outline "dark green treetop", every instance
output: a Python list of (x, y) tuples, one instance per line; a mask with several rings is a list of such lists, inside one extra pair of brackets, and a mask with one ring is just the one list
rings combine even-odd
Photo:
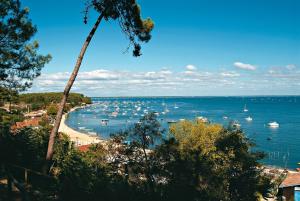
[(141, 50), (140, 42), (148, 42), (151, 38), (151, 32), (154, 27), (154, 23), (150, 18), (144, 19), (141, 18), (140, 6), (137, 4), (136, 0), (88, 0), (86, 8), (86, 14), (84, 18), (84, 22), (87, 23), (87, 14), (90, 8), (94, 8), (97, 12), (101, 13), (106, 20), (118, 20), (119, 23), (122, 30), (128, 38), (130, 42), (130, 45), (134, 45), (133, 56), (140, 56), (141, 54), (140, 50)]
[(36, 25), (34, 26), (28, 16), (29, 12), (29, 8), (21, 8), (20, 2), (17, 0), (1, 0), (0, 9), (0, 86), (18, 90), (24, 90), (29, 87), (30, 87), (34, 78), (40, 75), (40, 72), (43, 66), (50, 61), (51, 57), (50, 55), (43, 56), (37, 53), (39, 46), (38, 42), (31, 40), (37, 31)]

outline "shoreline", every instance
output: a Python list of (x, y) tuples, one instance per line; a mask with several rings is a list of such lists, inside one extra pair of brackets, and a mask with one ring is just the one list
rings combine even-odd
[(75, 143), (75, 146), (79, 146), (93, 144), (99, 143), (104, 141), (99, 138), (99, 136), (95, 136), (80, 132), (75, 130), (67, 125), (66, 125), (65, 121), (69, 113), (74, 111), (79, 108), (84, 108), (78, 106), (71, 109), (67, 113), (63, 114), (60, 124), (59, 130), (57, 131), (64, 133), (69, 136), (71, 141)]

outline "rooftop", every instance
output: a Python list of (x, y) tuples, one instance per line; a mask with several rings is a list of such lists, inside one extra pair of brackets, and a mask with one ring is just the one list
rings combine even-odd
[(296, 186), (300, 186), (300, 173), (288, 173), (287, 177), (284, 180), (279, 187), (281, 188), (288, 187)]
[(85, 152), (87, 152), (89, 150), (90, 144), (88, 145), (82, 145), (77, 147), (80, 151)]

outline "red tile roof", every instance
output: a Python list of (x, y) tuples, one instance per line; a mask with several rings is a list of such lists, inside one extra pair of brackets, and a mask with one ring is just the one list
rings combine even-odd
[(11, 129), (14, 130), (26, 127), (34, 127), (39, 126), (39, 122), (41, 121), (41, 118), (33, 118), (31, 119), (27, 119), (21, 122), (15, 122), (17, 123), (13, 126), (12, 127)]
[(300, 186), (300, 173), (288, 173), (287, 177), (284, 180), (279, 187), (281, 188), (295, 186)]
[(77, 147), (80, 151), (85, 152), (87, 152), (89, 149), (90, 145), (82, 145)]

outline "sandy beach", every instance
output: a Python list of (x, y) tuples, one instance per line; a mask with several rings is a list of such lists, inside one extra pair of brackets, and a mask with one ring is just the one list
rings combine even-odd
[[(101, 140), (98, 136), (89, 135), (75, 130), (71, 128), (65, 124), (66, 116), (67, 118), (68, 113), (67, 113), (63, 115), (60, 125), (59, 130), (59, 132), (62, 132), (66, 134), (70, 137), (71, 141), (75, 143), (76, 146), (86, 145), (96, 143), (102, 142), (105, 140)], [(76, 108), (72, 108), (69, 112), (71, 112), (79, 108), (80, 107), (74, 107)]]

